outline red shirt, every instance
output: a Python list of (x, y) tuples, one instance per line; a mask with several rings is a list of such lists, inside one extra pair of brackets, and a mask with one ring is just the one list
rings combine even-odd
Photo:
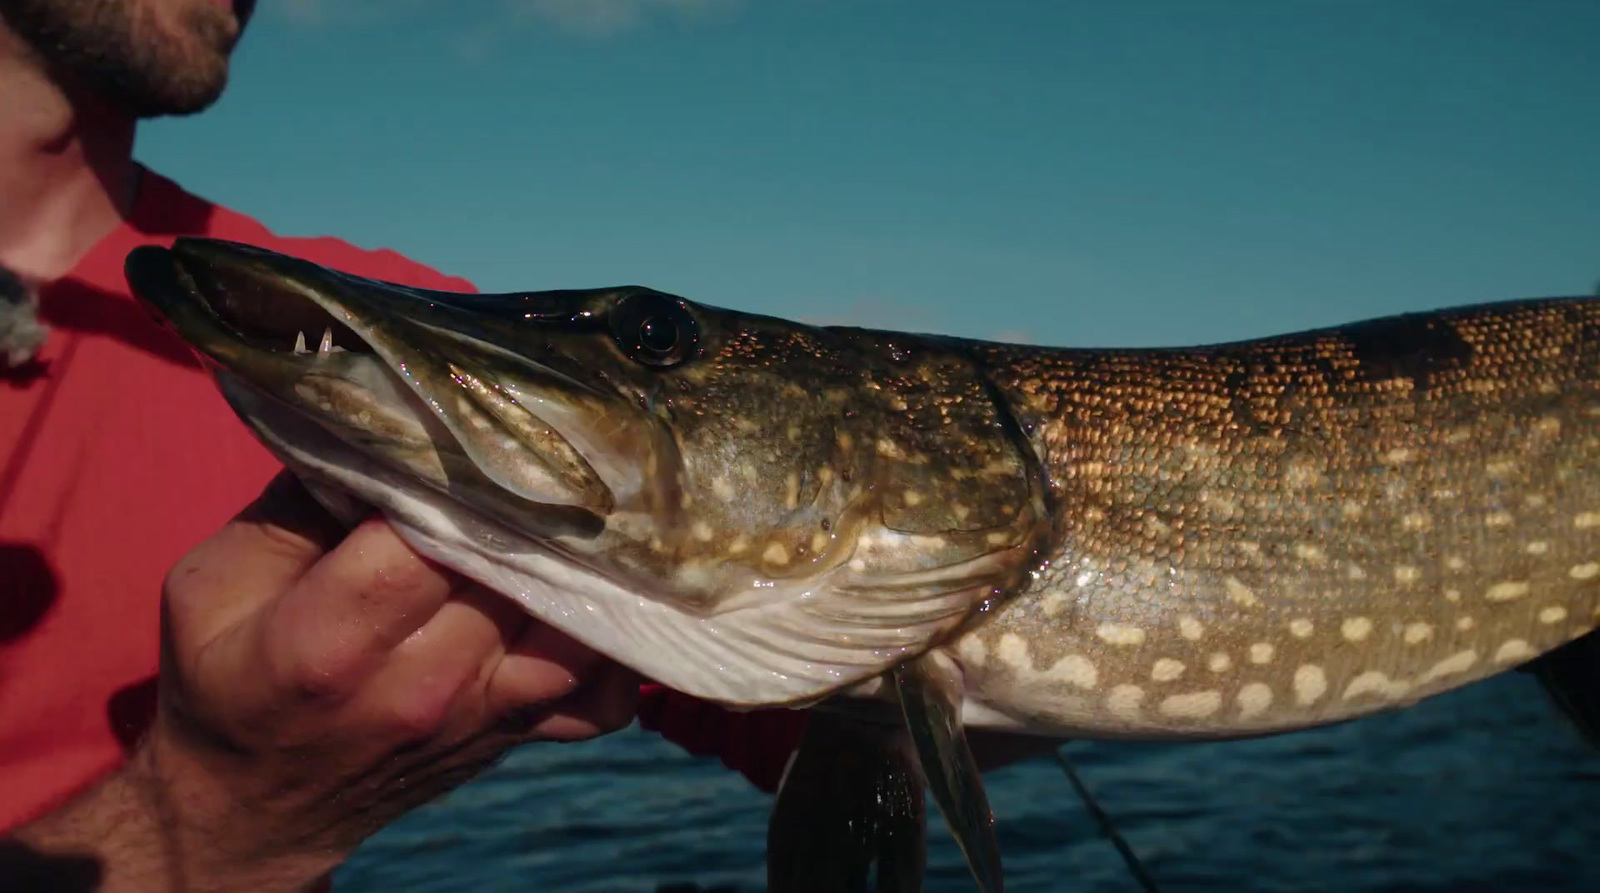
[[(204, 235), (253, 244), (360, 275), (427, 288), (472, 291), (473, 286), (385, 250), (364, 250), (337, 239), (280, 237), (255, 221), (197, 198), (166, 179), (146, 171), (131, 219), (98, 243), (69, 274), (43, 288), (40, 312), (53, 332), (34, 365), (0, 373), (0, 833), (49, 810), (120, 764), (151, 718), (158, 656), (158, 614), (163, 576), (178, 558), (248, 504), (281, 467), (233, 413), (182, 342), (151, 319), (126, 291), (123, 258), (138, 244), (169, 244), (177, 235)], [(647, 685), (640, 721), (698, 755), (716, 755), (771, 791), (804, 719), (786, 710), (738, 716)]]

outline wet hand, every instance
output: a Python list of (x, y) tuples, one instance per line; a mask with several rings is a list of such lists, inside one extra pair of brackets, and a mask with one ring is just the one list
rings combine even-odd
[(382, 520), (367, 520), (346, 535), (292, 478), (284, 474), (252, 507), (181, 560), (170, 573), (165, 595), (159, 717), (132, 765), (198, 862), (231, 865), (290, 859), (309, 869), (332, 867), (364, 838), (405, 812), (465, 781), (521, 742), (583, 740), (625, 727), (633, 718), (640, 682), (633, 674), (534, 620), (509, 601), (419, 557)]

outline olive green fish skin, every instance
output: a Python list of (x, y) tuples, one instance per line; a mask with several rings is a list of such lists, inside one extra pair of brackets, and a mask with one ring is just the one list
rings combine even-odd
[[(129, 255), (134, 292), (219, 368), (230, 400), (272, 449), (407, 521), (419, 548), (517, 599), (532, 612), (667, 686), (736, 707), (814, 704), (838, 695), (882, 697), (884, 673), (931, 650), (961, 668), (964, 722), (1059, 736), (1233, 737), (1306, 727), (1392, 707), (1520, 665), (1595, 626), (1600, 595), (1600, 298), (1548, 299), (1466, 307), (1219, 346), (1135, 350), (1056, 349), (797, 323), (701, 305), (639, 287), (458, 296), (360, 280), (244, 245), (185, 240)], [(653, 357), (637, 340), (642, 320), (678, 320), (673, 356)], [(346, 353), (298, 352), (326, 323)]]
[(1600, 618), (1600, 299), (1551, 299), (1494, 304), (1379, 320), (1292, 336), (1194, 349), (1043, 350), (997, 345), (974, 346), (1048, 469), (1054, 548), (1028, 588), (947, 646), (965, 667), (967, 692), (1025, 729), (1110, 737), (1232, 737), (1307, 727), (1399, 705), (1508, 669), (1593, 629)]

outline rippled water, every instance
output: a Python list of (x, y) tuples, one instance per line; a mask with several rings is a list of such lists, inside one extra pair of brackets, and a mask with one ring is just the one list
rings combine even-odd
[[(1433, 891), (1600, 891), (1600, 761), (1550, 709), (1530, 679), (1513, 674), (1402, 711), (1328, 729), (1254, 741), (1192, 745), (1080, 743), (1068, 747), (1082, 773), (1164, 891), (1341, 891), (1429, 893)], [(768, 799), (713, 761), (691, 759), (661, 740), (634, 729), (585, 745), (530, 747), (453, 796), (420, 810), (371, 840), (339, 874), (338, 893), (403, 890), (418, 893), (525, 891), (639, 891), (678, 890), (761, 891)], [(1052, 760), (1043, 759), (991, 773), (989, 781), (1011, 893), (1139, 890)], [(948, 834), (936, 823), (930, 830), (929, 892), (972, 890)]]

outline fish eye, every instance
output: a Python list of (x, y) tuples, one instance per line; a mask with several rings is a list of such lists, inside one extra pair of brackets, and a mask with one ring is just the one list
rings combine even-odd
[(648, 365), (662, 367), (675, 366), (693, 358), (698, 352), (700, 338), (697, 324), (682, 301), (660, 293), (638, 292), (622, 297), (610, 311), (611, 334), (621, 350), (633, 360)]

